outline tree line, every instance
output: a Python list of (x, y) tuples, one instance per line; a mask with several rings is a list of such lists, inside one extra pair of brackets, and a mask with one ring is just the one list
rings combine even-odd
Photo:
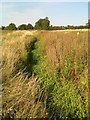
[(89, 22), (84, 25), (76, 26), (71, 25), (63, 26), (54, 26), (50, 25), (50, 19), (49, 21), (48, 17), (43, 18), (45, 19), (39, 19), (35, 24), (35, 26), (33, 26), (33, 25), (29, 23), (30, 24), (22, 24), (17, 27), (16, 26), (14, 23), (11, 23), (7, 26), (2, 26), (1, 29), (4, 30), (34, 30), (32, 29), (39, 30), (59, 30), (72, 29), (83, 29), (90, 28), (90, 19), (87, 21)]

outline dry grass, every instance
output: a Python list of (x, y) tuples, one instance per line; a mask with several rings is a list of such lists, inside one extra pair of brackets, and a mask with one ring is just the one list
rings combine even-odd
[[(78, 30), (78, 31), (71, 30), (71, 31), (69, 30), (65, 30), (67, 31), (57, 31), (59, 32), (55, 31), (41, 32), (42, 40), (42, 46), (46, 54), (49, 61), (54, 68), (57, 68), (58, 67), (58, 63), (60, 63), (60, 66), (63, 67), (65, 63), (66, 59), (66, 58), (71, 57), (69, 58), (73, 59), (75, 65), (77, 66), (77, 62), (80, 58), (82, 60), (80, 61), (86, 60), (88, 49), (88, 31), (84, 30), (86, 31), (81, 30), (83, 31)], [(72, 65), (71, 67), (73, 67)]]
[(47, 57), (47, 59), (50, 65), (54, 75), (55, 71), (56, 72), (58, 73), (59, 70), (59, 76), (61, 80), (61, 81), (68, 80), (75, 80), (77, 88), (80, 88), (81, 93), (84, 98), (87, 98), (88, 96), (88, 69), (87, 65), (88, 65), (87, 61), (88, 49), (88, 30), (68, 30), (64, 31), (43, 31), (39, 34), (41, 34), (42, 42), (42, 47)]
[(29, 32), (31, 31), (23, 31), (9, 32), (10, 33), (3, 31), (6, 32), (2, 34), (3, 46), (3, 50), (2, 48), (3, 52), (3, 61), (4, 65), (3, 67), (3, 71), (6, 76), (6, 73), (8, 77), (11, 75), (16, 68), (16, 66), (18, 62), (18, 61), (23, 60), (21, 61), (26, 61), (28, 52), (27, 53), (27, 49), (26, 47), (32, 42), (33, 38), (32, 36), (35, 31)]
[[(37, 99), (40, 93), (40, 86), (39, 86), (37, 78), (33, 76), (29, 77), (27, 72), (25, 72), (25, 70), (27, 66), (22, 67), (23, 65), (23, 63), (21, 64), (22, 61), (25, 62), (27, 61), (28, 52), (27, 49), (28, 45), (30, 45), (33, 40), (33, 35), (34, 33), (34, 36), (36, 31), (29, 32), (31, 31), (22, 31), (10, 32), (6, 32), (4, 31), (3, 35), (2, 33), (3, 43), (3, 82), (2, 80), (3, 84), (3, 117), (9, 117), (13, 118), (13, 114), (15, 118), (28, 118), (43, 117), (45, 116), (46, 112), (42, 106), (45, 103), (43, 103), (38, 99)], [(23, 68), (20, 68), (20, 63), (21, 65), (21, 67)], [(18, 66), (18, 70), (17, 68)], [(27, 114), (28, 112), (28, 116)]]
[(3, 115), (4, 117), (8, 117), (8, 112), (10, 116), (12, 119), (14, 114), (14, 118), (29, 118), (44, 117), (46, 113), (45, 112), (43, 107), (44, 103), (37, 98), (40, 96), (40, 87), (38, 83), (37, 78), (36, 78), (32, 76), (31, 78), (27, 78), (29, 77), (23, 74), (25, 73), (19, 72), (18, 74), (11, 79), (10, 78), (9, 82), (5, 82), (5, 84), (3, 86), (4, 91), (3, 96)]
[[(44, 97), (44, 101), (41, 100), (42, 95), (42, 91), (40, 87), (39, 78), (32, 73), (31, 77), (29, 74), (30, 71), (26, 71), (27, 67), (31, 69), (32, 65), (31, 65), (30, 61), (27, 61), (28, 56), (29, 54), (29, 60), (32, 59), (32, 62), (33, 61), (32, 57), (30, 53), (30, 47), (33, 41), (35, 36), (39, 35), (41, 40), (41, 49), (46, 57), (45, 56), (48, 66), (50, 67), (53, 74), (59, 72), (59, 76), (60, 81), (64, 82), (66, 79), (67, 81), (71, 80), (75, 81), (74, 84), (76, 85), (77, 89), (80, 89), (80, 94), (87, 100), (88, 93), (87, 88), (88, 79), (87, 76), (88, 72), (87, 67), (87, 62), (88, 42), (88, 31), (86, 30), (65, 30), (61, 31), (11, 31), (3, 31), (2, 36), (3, 48), (2, 52), (3, 60), (3, 76), (2, 74), (3, 79), (2, 83), (3, 87), (3, 116), (8, 118), (9, 116), (12, 118), (43, 118), (48, 116), (46, 106), (47, 102), (46, 104), (47, 95), (45, 93)], [(48, 76), (44, 73), (45, 74), (40, 76)], [(46, 63), (40, 63), (43, 64), (39, 67)], [(37, 50), (35, 51), (39, 54)]]

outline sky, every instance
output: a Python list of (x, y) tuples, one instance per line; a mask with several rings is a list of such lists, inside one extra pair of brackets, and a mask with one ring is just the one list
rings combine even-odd
[(32, 2), (4, 2), (5, 0), (2, 3), (0, 11), (2, 14), (0, 16), (0, 25), (6, 26), (10, 23), (15, 23), (17, 26), (21, 24), (25, 24), (32, 23), (30, 24), (35, 25), (35, 22), (41, 18), (45, 18), (47, 16), (49, 18), (50, 22), (51, 25), (58, 26), (65, 25), (63, 26), (70, 25), (85, 25), (86, 22), (87, 24), (88, 18), (88, 1), (86, 0), (86, 2), (34, 2), (35, 0)]

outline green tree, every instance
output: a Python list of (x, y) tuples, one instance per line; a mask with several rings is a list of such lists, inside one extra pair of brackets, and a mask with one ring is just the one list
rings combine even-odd
[(74, 26), (72, 25), (67, 25), (67, 29), (74, 29)]
[(13, 23), (11, 23), (7, 26), (6, 26), (5, 30), (16, 30), (17, 28), (15, 24)]
[(1, 26), (1, 28), (0, 29), (3, 30), (5, 29), (5, 26)]
[(20, 25), (18, 26), (18, 30), (26, 30), (27, 29), (27, 25), (25, 24)]
[(49, 29), (50, 21), (49, 22), (48, 17), (47, 17), (43, 19), (39, 19), (35, 24), (35, 29), (37, 29), (48, 30)]
[(90, 27), (90, 19), (89, 19), (87, 24), (88, 26), (89, 29)]
[(26, 27), (27, 30), (35, 28), (30, 24), (29, 23)]

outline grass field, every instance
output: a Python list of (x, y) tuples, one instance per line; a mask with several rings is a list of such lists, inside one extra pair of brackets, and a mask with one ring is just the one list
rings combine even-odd
[(3, 57), (2, 64), (2, 88), (3, 94), (2, 99), (3, 97), (2, 106), (2, 114), (3, 118), (45, 118), (53, 119), (57, 120), (62, 119), (64, 120), (69, 119), (69, 120), (76, 119), (88, 119), (88, 65), (87, 61), (88, 47), (88, 30), (71, 30), (43, 31), (45, 30), (39, 31), (7, 31), (3, 30), (2, 33), (2, 59)]

